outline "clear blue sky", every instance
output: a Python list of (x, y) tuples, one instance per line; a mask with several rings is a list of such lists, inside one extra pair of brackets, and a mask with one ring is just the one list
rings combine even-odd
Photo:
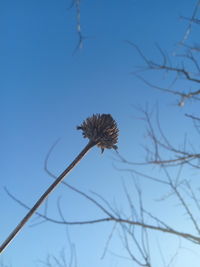
[[(72, 1), (54, 0), (17, 0), (8, 0), (0, 2), (0, 25), (1, 39), (0, 44), (1, 74), (0, 83), (1, 103), (0, 108), (1, 118), (1, 129), (0, 133), (1, 151), (0, 156), (1, 168), (0, 191), (0, 237), (1, 243), (23, 216), (27, 212), (7, 196), (4, 190), (4, 185), (17, 197), (31, 206), (53, 180), (44, 172), (44, 159), (50, 147), (58, 137), (62, 139), (53, 152), (48, 164), (54, 174), (59, 174), (87, 142), (75, 128), (86, 118), (94, 113), (110, 113), (116, 120), (120, 128), (119, 151), (128, 158), (136, 161), (144, 156), (141, 146), (144, 140), (144, 124), (134, 117), (139, 115), (133, 106), (144, 106), (148, 102), (150, 106), (159, 103), (161, 115), (168, 133), (176, 141), (180, 138), (173, 132), (181, 115), (192, 107), (187, 105), (184, 110), (177, 108), (175, 98), (150, 89), (130, 74), (136, 66), (144, 64), (134, 49), (124, 41), (128, 40), (134, 42), (150, 57), (156, 60), (159, 56), (155, 43), (172, 53), (176, 50), (175, 45), (182, 39), (186, 29), (186, 22), (180, 19), (180, 15), (191, 16), (196, 1), (192, 0), (173, 1), (155, 0), (81, 1), (81, 25), (83, 35), (87, 36), (82, 49), (74, 52), (78, 39), (76, 28), (76, 11), (74, 7), (68, 9)], [(15, 267), (40, 267), (39, 260), (44, 260), (48, 254), (58, 256), (63, 247), (68, 248), (65, 227), (46, 223), (34, 227), (30, 227), (34, 221), (34, 217), (1, 256), (4, 262)], [(106, 151), (102, 156), (99, 149), (94, 148), (68, 177), (68, 182), (87, 193), (94, 191), (112, 202), (116, 201), (120, 208), (125, 208), (121, 177), (129, 183), (129, 175), (116, 171), (113, 167), (114, 151)], [(88, 226), (76, 226), (68, 227), (71, 239), (76, 245), (78, 266), (114, 267), (131, 266), (131, 262), (114, 256), (110, 251), (119, 255), (126, 255), (118, 238), (111, 242), (109, 251), (102, 261), (101, 257), (112, 225), (103, 224)], [(101, 213), (93, 206), (79, 196), (60, 185), (49, 199), (49, 216), (59, 217), (56, 208), (57, 197), (62, 196), (62, 205), (66, 218), (70, 220), (92, 219), (101, 217)], [(158, 189), (149, 184), (149, 197), (158, 193)], [(180, 261), (176, 266), (189, 266)], [(190, 266), (196, 266), (194, 256), (194, 265), (190, 261)]]

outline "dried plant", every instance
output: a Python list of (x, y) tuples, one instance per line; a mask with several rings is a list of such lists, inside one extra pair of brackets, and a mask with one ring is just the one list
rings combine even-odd
[(78, 131), (80, 128), (83, 132), (84, 139), (85, 138), (87, 138), (92, 142), (96, 143), (97, 146), (101, 148), (103, 153), (105, 148), (111, 149), (109, 148), (117, 149), (116, 145), (118, 141), (118, 130), (116, 122), (115, 122), (110, 114), (96, 114), (98, 115), (93, 115), (93, 116), (86, 119), (82, 124), (82, 125), (77, 127)]
[(102, 152), (106, 148), (112, 148), (116, 149), (117, 148), (116, 144), (118, 139), (118, 129), (116, 123), (110, 114), (96, 114), (91, 117), (87, 118), (82, 124), (82, 125), (77, 127), (77, 129), (81, 129), (83, 132), (83, 136), (89, 139), (88, 143), (80, 153), (74, 160), (59, 176), (49, 187), (38, 200), (35, 204), (29, 211), (26, 215), (16, 227), (2, 244), (0, 247), (0, 254), (6, 248), (16, 235), (23, 227), (25, 224), (31, 217), (43, 202), (46, 199), (59, 183), (61, 183), (65, 177), (78, 163), (91, 148), (96, 145), (102, 149)]

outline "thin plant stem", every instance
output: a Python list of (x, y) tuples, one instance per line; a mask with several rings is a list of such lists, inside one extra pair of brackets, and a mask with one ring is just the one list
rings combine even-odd
[(97, 144), (96, 142), (90, 140), (88, 143), (80, 153), (74, 160), (59, 176), (49, 187), (37, 201), (35, 204), (29, 211), (25, 216), (10, 234), (2, 244), (0, 247), (0, 253), (4, 252), (3, 251), (9, 244), (14, 238), (17, 234), (23, 227), (26, 223), (31, 217), (43, 202), (50, 194), (56, 187), (57, 185), (63, 181), (65, 177), (79, 162), (91, 148)]

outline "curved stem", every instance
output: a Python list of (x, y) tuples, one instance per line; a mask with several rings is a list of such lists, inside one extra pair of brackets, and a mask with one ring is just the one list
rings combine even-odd
[(50, 194), (55, 188), (59, 183), (61, 183), (64, 178), (79, 162), (84, 156), (92, 147), (96, 145), (96, 143), (91, 141), (89, 141), (89, 142), (76, 158), (74, 160), (59, 176), (48, 188), (43, 194), (37, 201), (35, 204), (29, 211), (25, 216), (10, 234), (2, 244), (0, 247), (0, 253), (4, 252), (3, 251), (13, 239), (17, 234), (23, 227), (25, 224), (31, 217), (43, 202)]

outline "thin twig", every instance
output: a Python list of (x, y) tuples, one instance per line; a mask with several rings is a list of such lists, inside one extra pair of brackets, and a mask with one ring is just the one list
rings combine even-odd
[(29, 211), (26, 215), (20, 222), (16, 227), (10, 234), (2, 244), (0, 247), (0, 253), (4, 252), (3, 251), (7, 246), (13, 239), (35, 212), (43, 202), (50, 194), (55, 188), (64, 178), (79, 162), (84, 156), (96, 143), (91, 141), (89, 141), (87, 145), (85, 147), (75, 159), (59, 176), (49, 187), (38, 200), (35, 204)]

